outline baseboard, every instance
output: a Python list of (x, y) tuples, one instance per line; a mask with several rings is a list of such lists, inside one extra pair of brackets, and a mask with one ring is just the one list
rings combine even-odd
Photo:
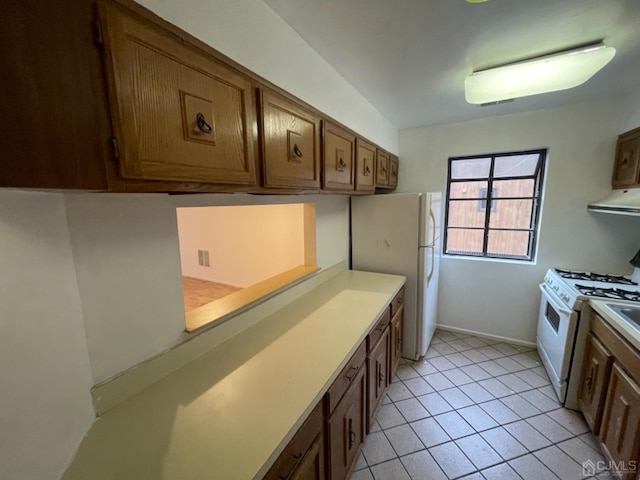
[(537, 344), (534, 342), (529, 342), (513, 338), (489, 334), (468, 329), (466, 329), (439, 324), (437, 324), (436, 327), (438, 329), (477, 336), (512, 344), (535, 348), (537, 348)]

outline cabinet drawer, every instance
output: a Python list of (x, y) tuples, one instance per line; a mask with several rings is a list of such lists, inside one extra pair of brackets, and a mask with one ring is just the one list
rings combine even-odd
[(322, 402), (319, 402), (312, 412), (294, 436), (265, 476), (263, 480), (276, 480), (289, 479), (297, 468), (302, 465), (305, 458), (305, 454), (311, 449), (319, 434), (321, 434), (323, 429), (323, 425)]
[(351, 191), (355, 189), (355, 136), (343, 129), (329, 122), (324, 121), (324, 143), (322, 168), (323, 188), (328, 190)]
[(405, 289), (405, 287), (402, 287), (401, 289), (396, 295), (392, 301), (391, 306), (391, 315), (394, 316), (399, 310), (404, 303)]
[(260, 98), (261, 114), (261, 136), (263, 153), (264, 185), (268, 187), (299, 187), (320, 188), (320, 127), (321, 121), (319, 117), (296, 103), (270, 91), (262, 90)]
[(356, 190), (359, 192), (366, 192), (373, 193), (375, 190), (375, 169), (376, 147), (357, 137), (356, 142)]
[(371, 351), (375, 346), (379, 339), (385, 331), (386, 326), (390, 323), (391, 319), (391, 313), (390, 308), (387, 308), (382, 316), (375, 326), (371, 331), (367, 337), (367, 352)]
[(253, 132), (256, 124), (255, 106), (251, 81), (247, 78), (157, 26), (150, 23), (109, 3), (100, 3), (100, 15), (105, 34), (106, 65), (114, 130), (118, 141), (120, 173), (123, 178), (255, 185), (257, 180)]
[(333, 412), (336, 406), (353, 380), (363, 368), (366, 355), (366, 342), (363, 342), (352, 357), (346, 366), (342, 370), (329, 389), (326, 395), (328, 410), (329, 413)]

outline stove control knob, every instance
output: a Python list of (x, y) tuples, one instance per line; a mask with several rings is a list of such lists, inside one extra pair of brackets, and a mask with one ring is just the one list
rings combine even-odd
[(560, 288), (556, 285), (553, 285), (553, 289), (556, 291), (560, 290), (558, 289)]

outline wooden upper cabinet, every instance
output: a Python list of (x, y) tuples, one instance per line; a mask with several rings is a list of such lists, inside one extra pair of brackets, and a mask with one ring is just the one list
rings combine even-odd
[(113, 124), (118, 144), (120, 173), (123, 178), (251, 185), (256, 184), (256, 157), (254, 147), (255, 106), (251, 83), (249, 79), (173, 34), (146, 20), (111, 3), (100, 3), (100, 14), (105, 46), (105, 53)]
[(320, 117), (296, 103), (264, 88), (260, 93), (260, 131), (263, 154), (264, 187), (287, 187), (320, 188), (320, 133), (321, 121)]
[(619, 136), (617, 144), (612, 181), (613, 188), (621, 188), (633, 186), (640, 184), (640, 127)]
[(373, 193), (375, 190), (375, 169), (376, 147), (357, 137), (356, 142), (356, 191), (361, 192)]
[(324, 143), (322, 163), (323, 181), (322, 183), (323, 189), (341, 191), (353, 191), (355, 187), (355, 136), (347, 131), (328, 121), (324, 121), (323, 126), (324, 134), (323, 141)]
[(397, 156), (390, 154), (390, 158), (389, 163), (390, 164), (389, 179), (388, 185), (392, 188), (396, 188), (398, 184), (399, 160)]
[(387, 187), (389, 183), (389, 173), (390, 168), (389, 161), (389, 153), (383, 150), (379, 149), (377, 150), (376, 171), (376, 186), (383, 187)]

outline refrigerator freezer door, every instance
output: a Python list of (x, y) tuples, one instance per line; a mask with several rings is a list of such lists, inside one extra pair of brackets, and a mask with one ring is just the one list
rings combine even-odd
[(437, 318), (438, 282), (440, 257), (437, 249), (433, 247), (421, 247), (419, 253), (421, 269), (419, 273), (421, 294), (420, 302), (422, 331), (418, 345), (418, 356), (424, 356), (429, 346), (434, 334), (436, 328)]
[(424, 199), (422, 205), (423, 210), (420, 217), (425, 219), (423, 224), (424, 228), (421, 231), (421, 235), (420, 246), (427, 246), (436, 247), (440, 244), (442, 216), (442, 204), (441, 199), (442, 195), (438, 192), (424, 194)]

